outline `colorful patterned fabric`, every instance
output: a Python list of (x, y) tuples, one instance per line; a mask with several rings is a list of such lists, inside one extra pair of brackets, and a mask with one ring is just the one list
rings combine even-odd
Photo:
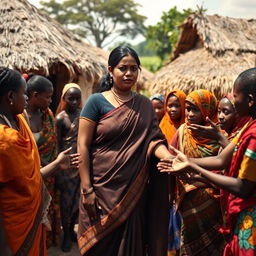
[[(52, 111), (48, 108), (43, 114), (43, 127), (40, 133), (39, 139), (37, 140), (37, 144), (40, 156), (41, 161), (41, 165), (45, 166), (53, 161), (57, 156), (57, 140), (55, 127), (54, 118)], [(47, 231), (47, 248), (53, 245), (55, 246), (59, 244), (60, 240), (61, 227), (60, 220), (60, 194), (56, 187), (55, 180), (55, 176), (50, 176), (45, 180), (45, 184), (52, 198), (52, 201), (49, 210), (48, 217), (51, 223), (52, 231)]]
[[(223, 236), (218, 231), (222, 224), (222, 218), (219, 197), (219, 190), (208, 186), (204, 183), (192, 181), (188, 183), (180, 179), (176, 179), (176, 206), (180, 213), (182, 218), (181, 237), (181, 244), (180, 255), (222, 255), (224, 244)], [(171, 144), (176, 148), (183, 152), (187, 157), (198, 158), (217, 155), (220, 147), (217, 141), (208, 139), (201, 137), (194, 137), (188, 128), (187, 122), (186, 124), (181, 125)], [(199, 90), (191, 93), (187, 96), (186, 100), (197, 106), (202, 114), (205, 120), (208, 115), (211, 120), (215, 120), (217, 112), (217, 100), (211, 93), (205, 90)]]
[[(239, 223), (238, 218), (246, 220), (248, 225), (250, 224), (251, 218), (247, 217), (249, 209), (254, 207), (256, 204), (256, 190), (249, 198), (239, 198), (232, 194), (227, 191), (222, 191), (222, 205), (224, 217), (224, 224), (221, 230), (221, 232), (225, 234), (232, 235), (231, 241), (227, 245), (225, 249), (225, 255), (243, 255), (245, 254), (235, 254), (239, 243), (239, 250), (245, 248), (242, 246), (244, 239), (242, 235), (246, 234), (248, 239), (252, 240), (256, 239), (256, 235), (253, 229), (244, 232), (238, 231), (236, 223)], [(230, 168), (225, 173), (226, 176), (233, 177), (245, 177), (255, 183), (255, 175), (248, 174), (252, 172), (256, 169), (256, 119), (248, 123), (240, 132), (233, 142), (237, 142), (236, 145), (231, 162)], [(256, 251), (254, 249), (254, 255), (256, 255)], [(248, 252), (246, 255), (252, 255)], [(244, 243), (247, 244), (246, 248), (248, 247), (248, 243)], [(241, 234), (238, 237), (237, 234)], [(242, 212), (247, 212), (245, 214)], [(250, 158), (250, 161), (247, 159)]]
[[(165, 95), (164, 110), (165, 113), (161, 121), (159, 126), (161, 130), (165, 136), (167, 140), (167, 141), (169, 145), (176, 131), (180, 126), (180, 125), (184, 123), (185, 119), (185, 101), (186, 97), (185, 93), (179, 90), (173, 90), (169, 92)], [(168, 100), (171, 95), (173, 95), (177, 97), (180, 102), (182, 113), (181, 118), (178, 122), (171, 119), (167, 111), (167, 104)]]
[(231, 251), (225, 251), (224, 255), (245, 256), (255, 256), (256, 254), (256, 206), (253, 206), (240, 212), (238, 215), (236, 223), (234, 229), (234, 233), (229, 244), (230, 249), (231, 247)]
[(190, 102), (198, 107), (203, 117), (205, 121), (207, 116), (208, 117), (213, 121), (217, 121), (217, 107), (218, 103), (216, 97), (209, 91), (202, 89), (198, 90), (196, 90), (188, 94), (186, 98), (186, 101)]

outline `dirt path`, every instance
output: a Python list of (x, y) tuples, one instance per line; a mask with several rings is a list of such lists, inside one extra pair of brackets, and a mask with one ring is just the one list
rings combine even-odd
[(79, 253), (78, 247), (76, 243), (73, 243), (72, 248), (73, 249), (69, 252), (63, 252), (60, 247), (52, 247), (48, 249), (48, 256), (77, 256), (81, 255)]

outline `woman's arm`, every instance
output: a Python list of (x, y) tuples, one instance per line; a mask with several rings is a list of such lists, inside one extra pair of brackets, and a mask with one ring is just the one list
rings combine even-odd
[(221, 170), (227, 168), (231, 161), (235, 145), (234, 143), (230, 142), (223, 150), (219, 155), (211, 157), (197, 158), (190, 158), (190, 161), (208, 170)]
[(80, 161), (79, 158), (80, 154), (78, 153), (73, 154), (69, 154), (72, 148), (71, 147), (67, 149), (59, 154), (55, 160), (49, 164), (40, 169), (41, 174), (44, 179), (50, 176), (55, 174), (57, 171), (61, 170), (65, 170), (69, 169), (78, 168), (79, 166)]
[(255, 187), (256, 183), (248, 180), (238, 178), (230, 177), (218, 174), (208, 171), (194, 163), (190, 163), (190, 168), (197, 172), (198, 173), (204, 178), (205, 178), (213, 184), (220, 188), (221, 188), (228, 191), (237, 196), (242, 198), (246, 198), (251, 195), (251, 194)]
[(80, 119), (79, 121), (78, 138), (78, 152), (80, 153), (81, 157), (81, 162), (79, 166), (79, 172), (81, 180), (81, 194), (84, 207), (86, 208), (91, 219), (96, 219), (96, 197), (91, 184), (90, 175), (90, 162), (89, 155), (90, 149), (96, 126), (96, 123), (93, 122), (85, 119)]
[(169, 151), (166, 146), (165, 144), (161, 143), (159, 144), (155, 147), (154, 152), (153, 152), (155, 156), (159, 159), (173, 159), (174, 157)]

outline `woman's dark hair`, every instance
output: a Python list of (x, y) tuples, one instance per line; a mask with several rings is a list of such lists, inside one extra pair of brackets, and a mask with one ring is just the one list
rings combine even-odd
[(235, 85), (239, 85), (239, 88), (243, 93), (248, 94), (256, 94), (256, 68), (251, 68), (246, 70), (241, 73), (240, 73), (235, 82)]
[[(120, 46), (114, 49), (113, 49), (109, 56), (108, 62), (108, 66), (112, 67), (113, 70), (125, 56), (131, 55), (135, 60), (138, 66), (140, 67), (141, 64), (138, 56), (135, 50), (127, 46)], [(109, 73), (101, 80), (100, 85), (98, 91), (99, 92), (107, 91), (108, 90), (113, 86), (113, 82), (111, 77)]]
[(12, 91), (17, 92), (21, 83), (22, 76), (21, 75), (18, 71), (5, 67), (0, 67), (0, 96), (2, 96), (9, 91)]
[(43, 76), (39, 75), (34, 75), (33, 73), (29, 73), (28, 75), (27, 82), (27, 93), (28, 97), (30, 97), (32, 92), (35, 91), (39, 93), (47, 92), (52, 89), (53, 89), (53, 85), (52, 82)]

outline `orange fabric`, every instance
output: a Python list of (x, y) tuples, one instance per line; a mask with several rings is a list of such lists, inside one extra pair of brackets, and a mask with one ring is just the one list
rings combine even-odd
[[(66, 103), (64, 99), (65, 93), (71, 88), (76, 88), (80, 90), (81, 92), (81, 89), (79, 85), (74, 83), (69, 83), (65, 85), (62, 91), (62, 93), (59, 105), (58, 106), (56, 111), (56, 115), (65, 109), (66, 109)], [(79, 107), (82, 108), (82, 102), (81, 102)]]
[[(217, 122), (217, 111), (218, 103), (216, 97), (209, 91), (202, 89), (198, 90), (196, 90), (188, 94), (186, 100), (187, 101), (197, 106), (199, 109), (202, 115), (205, 122), (203, 125), (206, 125), (206, 117), (209, 117), (212, 121)], [(212, 152), (216, 152), (216, 151), (219, 146), (216, 141), (211, 142), (211, 140), (209, 139), (199, 137), (195, 138), (192, 134), (190, 129), (185, 129), (184, 135), (185, 139), (187, 142), (185, 143), (187, 150), (187, 154), (191, 157), (198, 157), (198, 155), (201, 155), (201, 157), (208, 156), (208, 151)], [(199, 151), (201, 151), (201, 154), (199, 154)], [(187, 125), (187, 120), (186, 123)]]
[(208, 116), (212, 121), (217, 122), (217, 109), (218, 103), (216, 97), (209, 91), (202, 89), (198, 90), (196, 90), (192, 92), (187, 95), (186, 101), (190, 102), (198, 107), (203, 117), (205, 121)]
[[(183, 92), (179, 90), (172, 90), (166, 94), (164, 105), (164, 112), (165, 112), (164, 116), (161, 121), (159, 126), (161, 130), (165, 136), (168, 143), (169, 145), (173, 137), (180, 125), (184, 123), (185, 119), (185, 104), (186, 94)], [(181, 106), (182, 113), (181, 118), (178, 122), (171, 119), (167, 111), (167, 104), (168, 100), (171, 95), (173, 95), (177, 97), (179, 99)]]
[[(14, 255), (18, 249), (19, 249), (30, 230), (34, 222), (36, 214), (41, 202), (41, 189), (42, 183), (40, 171), (40, 160), (36, 144), (33, 138), (33, 136), (23, 116), (18, 114), (17, 119), (19, 123), (20, 130), (19, 132), (5, 125), (0, 125), (0, 193), (0, 206), (3, 223), (8, 243)], [(40, 224), (31, 249), (29, 255), (39, 255), (40, 241), (43, 230), (42, 224)]]

